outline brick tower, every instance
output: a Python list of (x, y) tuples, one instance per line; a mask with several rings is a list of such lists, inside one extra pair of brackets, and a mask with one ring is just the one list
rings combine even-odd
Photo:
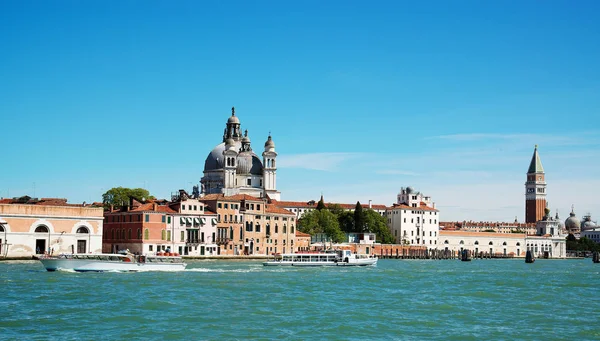
[(525, 184), (526, 189), (525, 218), (525, 223), (535, 223), (544, 217), (546, 205), (546, 188), (545, 175), (542, 164), (537, 151), (538, 146), (536, 144), (527, 175), (527, 181)]

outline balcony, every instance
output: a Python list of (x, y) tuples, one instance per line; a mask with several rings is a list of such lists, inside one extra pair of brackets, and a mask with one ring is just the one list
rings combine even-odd
[(197, 246), (202, 242), (198, 239), (186, 239), (185, 244), (186, 242), (186, 246)]
[(219, 245), (223, 245), (228, 244), (231, 240), (228, 238), (217, 238), (216, 240), (216, 244)]

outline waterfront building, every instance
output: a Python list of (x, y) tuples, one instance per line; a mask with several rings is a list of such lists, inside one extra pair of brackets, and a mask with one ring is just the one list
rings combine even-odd
[(172, 199), (168, 206), (174, 212), (167, 216), (167, 241), (171, 241), (171, 250), (185, 256), (210, 256), (219, 255), (221, 250), (218, 244), (219, 241), (217, 235), (218, 228), (217, 217), (217, 213), (212, 211), (198, 198), (191, 198), (184, 190), (180, 190), (178, 194), (172, 196)]
[(497, 257), (507, 257), (511, 256), (524, 257), (526, 249), (525, 242), (526, 235), (523, 233), (513, 233), (507, 234), (503, 233), (483, 232), (475, 232), (459, 230), (440, 230), (439, 235), (440, 249), (457, 252), (461, 252), (465, 249), (470, 251), (472, 255), (481, 255)]
[(24, 197), (0, 200), (0, 257), (30, 257), (35, 254), (83, 253), (100, 252), (102, 247), (103, 208), (84, 204), (68, 204), (67, 199), (49, 198), (38, 199), (25, 196)]
[(275, 150), (275, 144), (270, 134), (265, 142), (261, 160), (254, 152), (251, 146), (251, 141), (247, 129), (243, 135), (239, 118), (234, 114), (236, 109), (232, 108), (232, 113), (227, 122), (221, 143), (216, 146), (207, 156), (201, 181), (201, 191), (202, 195), (213, 194), (222, 194), (229, 196), (240, 194), (244, 194), (260, 198), (280, 199), (280, 193), (276, 188), (276, 162), (277, 154)]
[(563, 232), (560, 221), (558, 217), (552, 218), (550, 215), (550, 210), (546, 208), (544, 217), (536, 223), (536, 227), (537, 231), (536, 235), (527, 235), (525, 241), (527, 249), (532, 252), (535, 257), (542, 258), (566, 258), (566, 236)]
[(544, 171), (538, 152), (538, 147), (536, 144), (534, 151), (527, 173), (527, 180), (525, 184), (526, 193), (525, 212), (525, 223), (535, 223), (544, 217), (544, 211), (546, 207), (546, 184)]
[(296, 235), (296, 218), (293, 213), (274, 204), (266, 198), (259, 198), (244, 194), (229, 196), (222, 194), (207, 194), (200, 199), (212, 210), (217, 212), (218, 240), (222, 254), (235, 255), (267, 255), (275, 253), (290, 253), (297, 250)]
[(436, 248), (438, 243), (439, 227), (439, 212), (436, 208), (430, 197), (414, 190), (410, 187), (403, 187), (397, 197), (397, 202), (387, 209), (385, 213), (388, 227), (394, 237), (397, 244), (407, 245), (424, 246), (431, 248)]
[(296, 231), (296, 238), (297, 252), (308, 251), (310, 250), (311, 244), (311, 235), (306, 233), (301, 232), (297, 230)]

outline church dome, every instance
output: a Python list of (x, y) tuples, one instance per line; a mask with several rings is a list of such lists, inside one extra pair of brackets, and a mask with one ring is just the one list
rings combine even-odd
[(263, 166), (259, 158), (254, 153), (250, 151), (242, 152), (238, 155), (237, 161), (237, 165), (236, 170), (237, 174), (245, 175), (247, 174), (258, 175), (262, 175), (263, 171)]
[(597, 225), (592, 221), (590, 216), (585, 216), (581, 226), (582, 231), (593, 229), (597, 227)]
[[(225, 151), (226, 145), (225, 143), (220, 143), (210, 152), (205, 161), (204, 172), (208, 171), (217, 170), (223, 169), (224, 165), (223, 158), (224, 158), (223, 153)], [(238, 150), (240, 146), (239, 142), (237, 142), (232, 139), (227, 140), (228, 143), (233, 142), (233, 149)]]
[(272, 139), (271, 135), (269, 135), (267, 140), (264, 145), (265, 149), (273, 149), (275, 148), (275, 144), (273, 140)]
[(238, 116), (237, 118), (233, 112), (232, 114), (229, 118), (227, 122), (229, 124), (240, 124), (240, 119), (239, 121)]
[(565, 223), (565, 227), (568, 231), (572, 232), (576, 232), (580, 230), (580, 222), (576, 217), (574, 212), (570, 212), (570, 217), (566, 219)]

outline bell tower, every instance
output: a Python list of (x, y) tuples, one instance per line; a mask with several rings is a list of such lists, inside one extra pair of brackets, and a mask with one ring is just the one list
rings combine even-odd
[(263, 158), (263, 189), (265, 194), (268, 195), (271, 199), (280, 200), (280, 193), (276, 189), (276, 160), (277, 154), (275, 150), (275, 144), (272, 138), (270, 132), (268, 138), (264, 146), (265, 148), (262, 154)]
[(536, 144), (527, 174), (527, 180), (525, 184), (526, 191), (525, 214), (525, 223), (535, 223), (543, 218), (545, 214), (546, 202), (546, 189), (545, 174), (538, 152), (538, 147)]

